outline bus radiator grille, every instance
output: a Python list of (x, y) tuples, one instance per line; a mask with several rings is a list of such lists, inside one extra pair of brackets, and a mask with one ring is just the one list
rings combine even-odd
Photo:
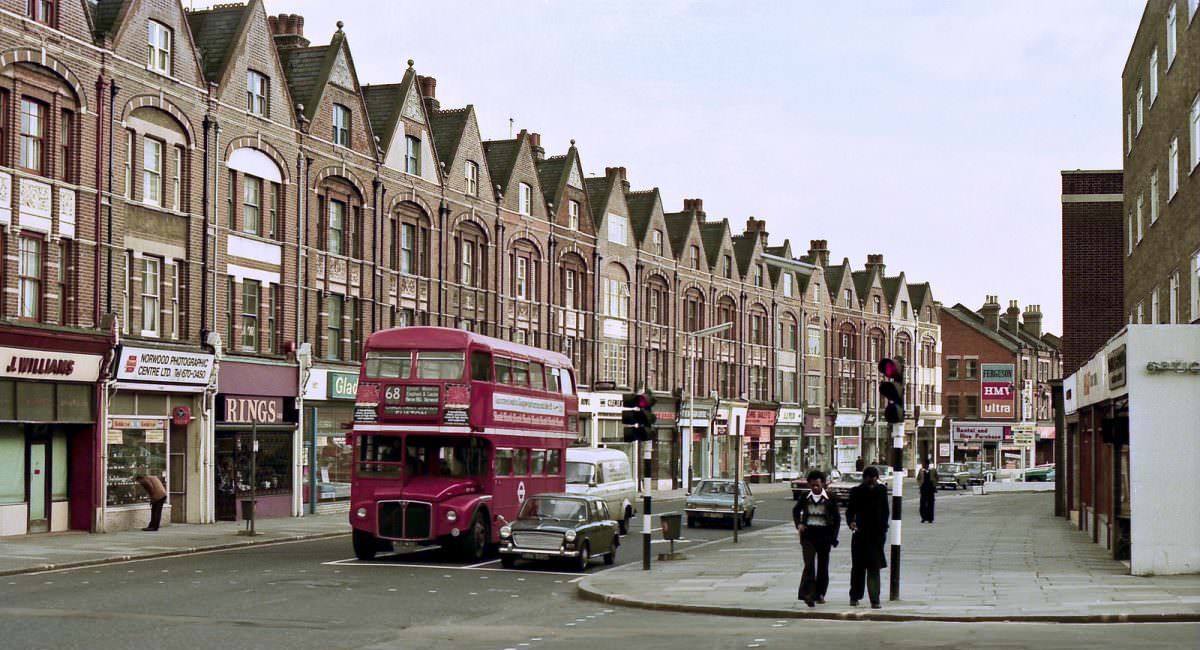
[(428, 503), (401, 501), (383, 501), (378, 503), (378, 535), (383, 538), (403, 540), (425, 540), (431, 538), (431, 507)]

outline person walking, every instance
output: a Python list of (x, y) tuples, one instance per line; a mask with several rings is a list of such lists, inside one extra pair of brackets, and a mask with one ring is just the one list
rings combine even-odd
[(141, 530), (149, 532), (158, 531), (161, 521), (161, 515), (163, 507), (167, 499), (167, 493), (161, 480), (157, 476), (140, 474), (135, 477), (135, 482), (145, 490), (151, 501), (151, 516), (148, 526)]
[(798, 531), (802, 547), (804, 566), (797, 597), (813, 608), (816, 603), (824, 603), (829, 581), (828, 570), (830, 549), (838, 545), (838, 534), (840, 527), (840, 512), (837, 505), (825, 491), (825, 474), (818, 470), (808, 472), (807, 479), (810, 490), (808, 496), (796, 503), (793, 509), (793, 521)]
[(938, 476), (936, 468), (930, 468), (927, 458), (918, 473), (917, 480), (919, 488), (920, 500), (919, 507), (921, 523), (934, 523), (935, 495), (937, 490)]
[(861, 455), (856, 459), (855, 468), (855, 472), (859, 472), (863, 471), (864, 467), (864, 461)]
[(884, 545), (889, 527), (890, 512), (887, 488), (878, 482), (879, 474), (877, 467), (869, 466), (864, 470), (862, 483), (849, 491), (846, 520), (853, 534), (851, 544), (850, 605), (856, 607), (863, 596), (865, 586), (872, 608), (880, 609), (880, 570), (887, 566), (884, 550)]

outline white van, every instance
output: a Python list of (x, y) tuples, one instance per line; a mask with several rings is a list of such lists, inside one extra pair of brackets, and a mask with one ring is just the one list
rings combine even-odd
[(613, 449), (582, 447), (567, 448), (566, 459), (566, 488), (568, 493), (599, 497), (605, 500), (612, 516), (618, 520), (621, 534), (628, 533), (630, 519), (635, 514), (638, 492), (628, 457), (623, 452)]

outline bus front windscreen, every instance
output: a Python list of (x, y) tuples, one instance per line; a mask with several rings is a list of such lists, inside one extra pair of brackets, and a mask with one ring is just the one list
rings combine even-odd
[(422, 351), (417, 353), (416, 370), (417, 379), (450, 380), (463, 379), (464, 372), (465, 354), (461, 352)]

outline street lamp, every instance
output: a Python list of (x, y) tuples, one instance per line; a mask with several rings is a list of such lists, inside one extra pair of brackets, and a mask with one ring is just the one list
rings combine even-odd
[(696, 364), (696, 339), (709, 336), (730, 330), (733, 326), (732, 321), (691, 332), (682, 332), (688, 337), (689, 359), (688, 407), (688, 432), (683, 441), (682, 450), (682, 479), (685, 490), (690, 490), (691, 458), (691, 444), (694, 433), (694, 403)]

